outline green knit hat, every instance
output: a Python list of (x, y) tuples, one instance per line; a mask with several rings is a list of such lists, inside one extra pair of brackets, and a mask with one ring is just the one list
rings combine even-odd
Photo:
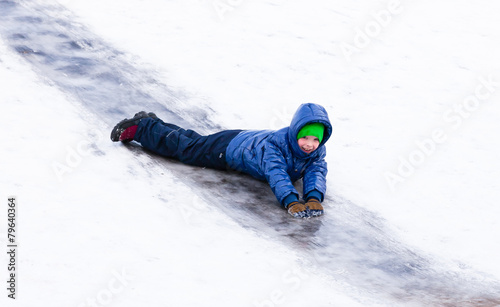
[(313, 136), (318, 138), (320, 143), (321, 143), (323, 138), (324, 132), (324, 125), (320, 123), (312, 123), (304, 126), (299, 132), (297, 136), (297, 140), (305, 136)]

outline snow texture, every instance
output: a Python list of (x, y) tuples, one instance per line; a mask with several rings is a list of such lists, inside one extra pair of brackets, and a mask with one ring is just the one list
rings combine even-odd
[[(248, 1), (71, 1), (0, 1), (0, 95), (4, 126), (0, 165), (2, 200), (14, 194), (19, 200), (18, 300), (14, 301), (1, 294), (1, 306), (495, 306), (500, 305), (499, 224), (499, 143), (494, 134), (498, 129), (500, 73), (498, 19), (490, 2), (375, 1), (313, 1), (305, 3), (276, 0)], [(109, 130), (118, 121), (141, 110), (156, 112), (162, 119), (208, 134), (223, 129), (277, 129), (287, 125), (297, 106), (307, 101), (322, 104), (329, 111), (335, 131), (327, 146), (329, 171), (325, 215), (315, 219), (295, 220), (280, 208), (267, 185), (242, 174), (191, 167), (148, 153), (135, 144), (125, 145), (109, 142)], [(6, 207), (0, 210), (1, 244), (6, 247)], [(6, 253), (0, 263), (8, 264)]]

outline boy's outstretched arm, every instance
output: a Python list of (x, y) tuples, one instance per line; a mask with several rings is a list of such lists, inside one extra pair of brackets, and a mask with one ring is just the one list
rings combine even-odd
[(328, 172), (327, 165), (325, 158), (326, 154), (324, 151), (318, 158), (309, 165), (308, 165), (304, 171), (303, 182), (303, 189), (305, 197), (307, 201), (311, 198), (316, 198), (320, 202), (324, 201), (324, 196), (326, 192), (326, 177)]
[(277, 146), (273, 144), (266, 147), (263, 157), (263, 169), (266, 179), (277, 199), (283, 207), (287, 208), (287, 206), (293, 202), (298, 202), (299, 198), (299, 194), (293, 185), (290, 177), (287, 172), (287, 164), (283, 155)]
[(303, 180), (304, 184), (304, 192), (306, 203), (306, 207), (308, 207), (311, 216), (318, 216), (324, 214), (324, 209), (321, 203), (323, 201), (326, 190), (326, 186), (327, 164), (325, 160), (326, 153), (322, 153), (318, 160), (315, 161), (305, 169), (304, 174)]
[(306, 204), (299, 203), (299, 194), (295, 188), (287, 172), (288, 167), (284, 157), (279, 148), (275, 145), (271, 145), (266, 148), (263, 156), (265, 176), (273, 192), (278, 200), (288, 211), (292, 216), (301, 218), (318, 216), (324, 213), (321, 203), (324, 197), (324, 193), (326, 189), (326, 163), (323, 159), (319, 164), (315, 162), (306, 169), (305, 174), (309, 174), (308, 178), (312, 179), (315, 178), (319, 180), (310, 185), (309, 190), (304, 189), (305, 194)]

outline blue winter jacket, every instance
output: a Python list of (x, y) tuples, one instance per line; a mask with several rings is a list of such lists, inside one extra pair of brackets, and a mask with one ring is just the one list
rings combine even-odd
[[(332, 134), (332, 127), (325, 109), (317, 104), (307, 103), (300, 106), (293, 117), (290, 126), (279, 130), (246, 130), (237, 135), (229, 144), (226, 150), (226, 160), (230, 168), (249, 174), (258, 179), (267, 181), (280, 203), (285, 206), (284, 199), (292, 194), (300, 196), (292, 183), (303, 177), (303, 192), (305, 196), (314, 190), (318, 191), (321, 195), (320, 201), (323, 201), (326, 188), (327, 165), (324, 159), (326, 155), (325, 144)], [(298, 133), (303, 126), (315, 122), (322, 123), (325, 127), (323, 140), (317, 149), (310, 154), (303, 152), (298, 145), (297, 138)]]

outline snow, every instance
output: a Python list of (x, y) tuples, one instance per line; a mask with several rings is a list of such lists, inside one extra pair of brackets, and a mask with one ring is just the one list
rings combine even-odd
[[(2, 305), (40, 306), (91, 306), (92, 302), (105, 306), (110, 302), (118, 306), (158, 305), (195, 306), (201, 303), (231, 305), (245, 301), (250, 304), (264, 302), (278, 293), (279, 301), (296, 306), (306, 302), (306, 298), (294, 291), (299, 287), (311, 292), (320, 291), (327, 293), (322, 299), (343, 304), (353, 303), (352, 299), (328, 291), (329, 280), (325, 277), (315, 276), (301, 266), (300, 259), (279, 244), (262, 239), (259, 235), (245, 230), (192, 194), (189, 188), (179, 182), (165, 169), (147, 170), (145, 165), (131, 162), (128, 150), (107, 140), (108, 129), (96, 130), (97, 124), (91, 119), (84, 117), (78, 103), (46, 84), (2, 44), (2, 81), (9, 90), (1, 95), (10, 133), (5, 134), (2, 164), (2, 193), (5, 199), (11, 195), (17, 196), (19, 204), (19, 302), (12, 302), (2, 295)], [(70, 167), (71, 172), (58, 176), (53, 167), (60, 164)], [(148, 171), (161, 172), (161, 181), (153, 180)], [(6, 246), (6, 234), (2, 233), (2, 245)], [(157, 199), (159, 194), (168, 195), (166, 200)], [(89, 148), (88, 144), (95, 141), (95, 148)], [(6, 221), (5, 209), (1, 219)]]
[[(298, 105), (307, 101), (322, 104), (329, 112), (335, 130), (328, 147), (328, 194), (340, 196), (382, 217), (398, 239), (426, 254), (441, 258), (451, 271), (458, 266), (489, 273), (494, 279), (500, 279), (499, 207), (500, 145), (494, 134), (498, 130), (500, 62), (496, 60), (500, 47), (495, 5), (484, 0), (472, 2), (442, 1), (310, 1), (306, 3), (277, 0), (243, 1), (86, 0), (62, 0), (58, 2), (76, 13), (77, 21), (127, 56), (132, 64), (154, 72), (168, 86), (185, 94), (181, 103), (209, 110), (210, 119), (225, 128), (276, 129), (287, 125)], [(0, 165), (1, 199), (14, 195), (19, 198), (19, 299), (16, 303), (0, 295), (1, 306), (90, 306), (93, 299), (101, 306), (198, 306), (202, 305), (241, 306), (338, 306), (393, 305), (360, 295), (354, 288), (310, 265), (296, 249), (239, 224), (193, 192), (193, 188), (179, 180), (174, 173), (153, 163), (148, 156), (133, 159), (129, 149), (108, 140), (110, 127), (73, 98), (35, 70), (1, 38), (0, 43), (0, 100), (7, 133), (3, 133)], [(1, 228), (1, 245), (6, 246), (5, 223)], [(387, 173), (400, 177), (396, 183), (387, 181)], [(6, 207), (0, 211), (0, 220), (6, 222)], [(346, 57), (346, 46), (357, 50)], [(52, 4), (56, 1), (40, 0), (35, 2)], [(0, 262), (6, 267), (7, 255)]]

